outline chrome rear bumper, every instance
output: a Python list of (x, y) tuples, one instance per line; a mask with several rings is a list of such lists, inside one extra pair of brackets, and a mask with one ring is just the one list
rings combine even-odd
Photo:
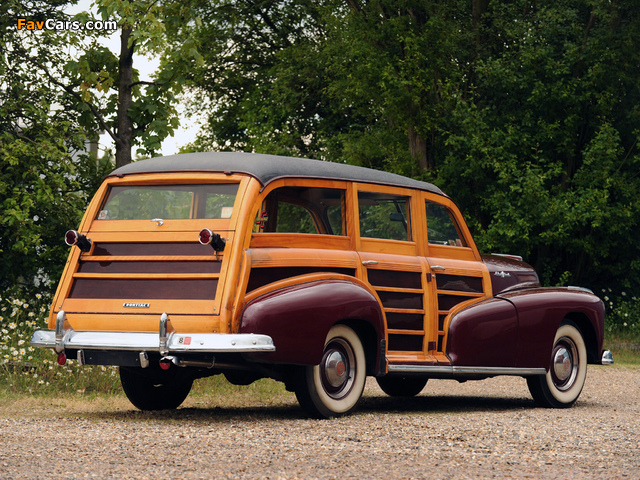
[(602, 365), (610, 365), (614, 364), (613, 355), (612, 357), (612, 352), (608, 350), (604, 350), (602, 353), (601, 362)]
[(250, 334), (183, 333), (167, 332), (168, 315), (164, 313), (160, 318), (159, 333), (143, 332), (78, 331), (69, 328), (65, 328), (66, 316), (64, 311), (60, 311), (57, 317), (55, 330), (35, 330), (31, 340), (31, 345), (35, 347), (50, 348), (61, 354), (65, 349), (74, 350), (97, 350), (118, 351), (157, 352), (164, 357), (171, 354), (190, 353), (220, 353), (267, 352), (276, 351), (272, 340), (268, 335)]

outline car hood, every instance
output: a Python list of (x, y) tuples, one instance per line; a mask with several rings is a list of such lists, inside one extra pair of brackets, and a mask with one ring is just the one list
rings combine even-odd
[(489, 271), (494, 295), (519, 288), (538, 287), (540, 286), (538, 275), (532, 267), (526, 263), (507, 256), (495, 254), (489, 255), (482, 255), (482, 259)]

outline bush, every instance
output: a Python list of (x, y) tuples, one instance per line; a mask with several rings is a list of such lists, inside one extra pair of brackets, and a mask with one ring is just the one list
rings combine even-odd
[(60, 391), (110, 393), (121, 391), (116, 367), (88, 366), (79, 367), (75, 361), (69, 361), (63, 366), (57, 365), (56, 354), (51, 350), (30, 347), (30, 341), (34, 331), (39, 328), (46, 328), (50, 303), (49, 295), (35, 294), (32, 300), (23, 300), (20, 294), (15, 293), (0, 297), (0, 391), (15, 393), (46, 394)]
[(640, 304), (637, 297), (627, 295), (624, 291), (617, 295), (610, 289), (603, 289), (601, 297), (607, 309), (606, 314), (605, 331), (608, 336), (616, 338), (623, 341), (632, 342), (640, 342)]

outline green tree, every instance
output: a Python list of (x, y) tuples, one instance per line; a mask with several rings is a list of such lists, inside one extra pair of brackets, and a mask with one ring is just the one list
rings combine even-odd
[[(42, 63), (55, 59), (61, 52), (61, 47), (53, 36), (48, 34), (23, 36), (15, 27), (16, 18), (23, 13), (15, 1), (0, 6), (0, 32), (3, 47), (0, 59), (0, 253), (0, 286), (3, 290), (16, 285), (33, 286), (33, 282), (44, 283), (60, 275), (67, 249), (62, 241), (65, 230), (79, 223), (84, 205), (81, 183), (77, 180), (79, 159), (73, 162), (71, 152), (83, 148), (85, 137), (73, 113), (63, 108), (64, 101), (55, 85), (40, 76), (41, 72), (24, 61), (23, 53), (26, 49), (37, 62)], [(61, 3), (36, 2), (39, 14), (35, 19), (43, 20), (60, 14)]]
[[(113, 53), (95, 41), (82, 46), (82, 53), (77, 59), (71, 59), (65, 63), (64, 69), (71, 81), (63, 86), (77, 103), (76, 109), (86, 111), (84, 119), (110, 135), (116, 147), (116, 168), (132, 162), (132, 147), (138, 146), (137, 154), (153, 156), (160, 148), (161, 143), (166, 137), (173, 134), (178, 125), (176, 94), (180, 93), (184, 82), (183, 71), (200, 59), (194, 40), (187, 36), (178, 48), (167, 49), (165, 38), (168, 31), (196, 21), (190, 8), (179, 2), (151, 2), (144, 0), (96, 0), (95, 5), (103, 20), (117, 20), (120, 32), (120, 51)], [(134, 54), (157, 56), (164, 54), (164, 60), (150, 81), (143, 81), (134, 67)], [(78, 17), (86, 18), (88, 14), (84, 13)]]
[(548, 285), (561, 280), (594, 288), (611, 287), (639, 290), (638, 275), (640, 252), (633, 239), (639, 236), (639, 188), (640, 159), (637, 153), (640, 58), (635, 42), (640, 24), (637, 2), (613, 3), (578, 1), (554, 2), (513, 2), (507, 5), (492, 1), (483, 17), (479, 35), (482, 39), (478, 57), (473, 64), (473, 95), (470, 101), (459, 101), (451, 113), (458, 127), (447, 138), (449, 151), (438, 170), (438, 179), (448, 190), (458, 192), (457, 198), (476, 222), (475, 229), (481, 244), (487, 249), (520, 253), (533, 263)]
[(193, 148), (235, 149), (292, 154), (371, 166), (433, 181), (454, 195), (466, 214), (482, 250), (519, 253), (536, 266), (546, 284), (569, 282), (598, 288), (604, 285), (639, 290), (639, 252), (632, 239), (638, 237), (638, 113), (640, 60), (637, 43), (640, 15), (637, 0), (623, 3), (582, 0), (496, 2), (488, 0), (429, 2), (389, 0), (304, 1), (194, 0), (193, 6), (204, 20), (194, 35), (208, 45), (203, 67), (192, 70), (189, 80), (198, 93), (196, 106), (208, 105), (208, 124)]
[(33, 285), (34, 281), (55, 281), (61, 272), (68, 249), (60, 242), (66, 229), (76, 227), (104, 169), (110, 169), (108, 162), (100, 164), (86, 154), (85, 141), (104, 130), (115, 140), (117, 166), (130, 162), (132, 144), (141, 147), (137, 153), (151, 155), (160, 147), (160, 143), (177, 125), (175, 93), (182, 87), (181, 71), (197, 61), (198, 55), (194, 42), (187, 37), (180, 48), (170, 49), (151, 83), (140, 81), (132, 62), (134, 52), (159, 54), (165, 51), (165, 32), (194, 20), (189, 11), (176, 2), (158, 2), (100, 0), (96, 3), (103, 20), (117, 20), (121, 31), (121, 50), (115, 54), (98, 43), (103, 32), (79, 31), (36, 31), (16, 28), (19, 18), (35, 21), (53, 20), (62, 21), (76, 20), (82, 23), (92, 18), (86, 11), (71, 18), (64, 13), (69, 1), (33, 1), (9, 0), (0, 6), (0, 162), (2, 168), (0, 175), (0, 251), (2, 255), (0, 285), (3, 289), (18, 284)]

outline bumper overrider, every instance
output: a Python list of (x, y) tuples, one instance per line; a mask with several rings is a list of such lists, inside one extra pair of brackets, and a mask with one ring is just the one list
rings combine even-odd
[[(224, 353), (272, 352), (276, 350), (272, 338), (266, 335), (251, 334), (182, 333), (168, 332), (169, 317), (165, 312), (160, 316), (159, 333), (141, 332), (75, 331), (71, 328), (65, 328), (66, 316), (64, 310), (57, 314), (55, 330), (35, 330), (30, 343), (33, 347), (50, 348), (58, 352), (58, 363), (62, 365), (67, 361), (67, 351), (75, 352), (79, 365), (90, 364), (132, 365), (131, 358), (136, 360), (132, 363), (146, 369), (150, 364), (150, 357), (159, 358), (160, 365), (167, 368), (172, 364), (184, 367), (188, 366), (213, 368), (216, 360), (211, 354)], [(101, 360), (91, 361), (97, 357)]]

